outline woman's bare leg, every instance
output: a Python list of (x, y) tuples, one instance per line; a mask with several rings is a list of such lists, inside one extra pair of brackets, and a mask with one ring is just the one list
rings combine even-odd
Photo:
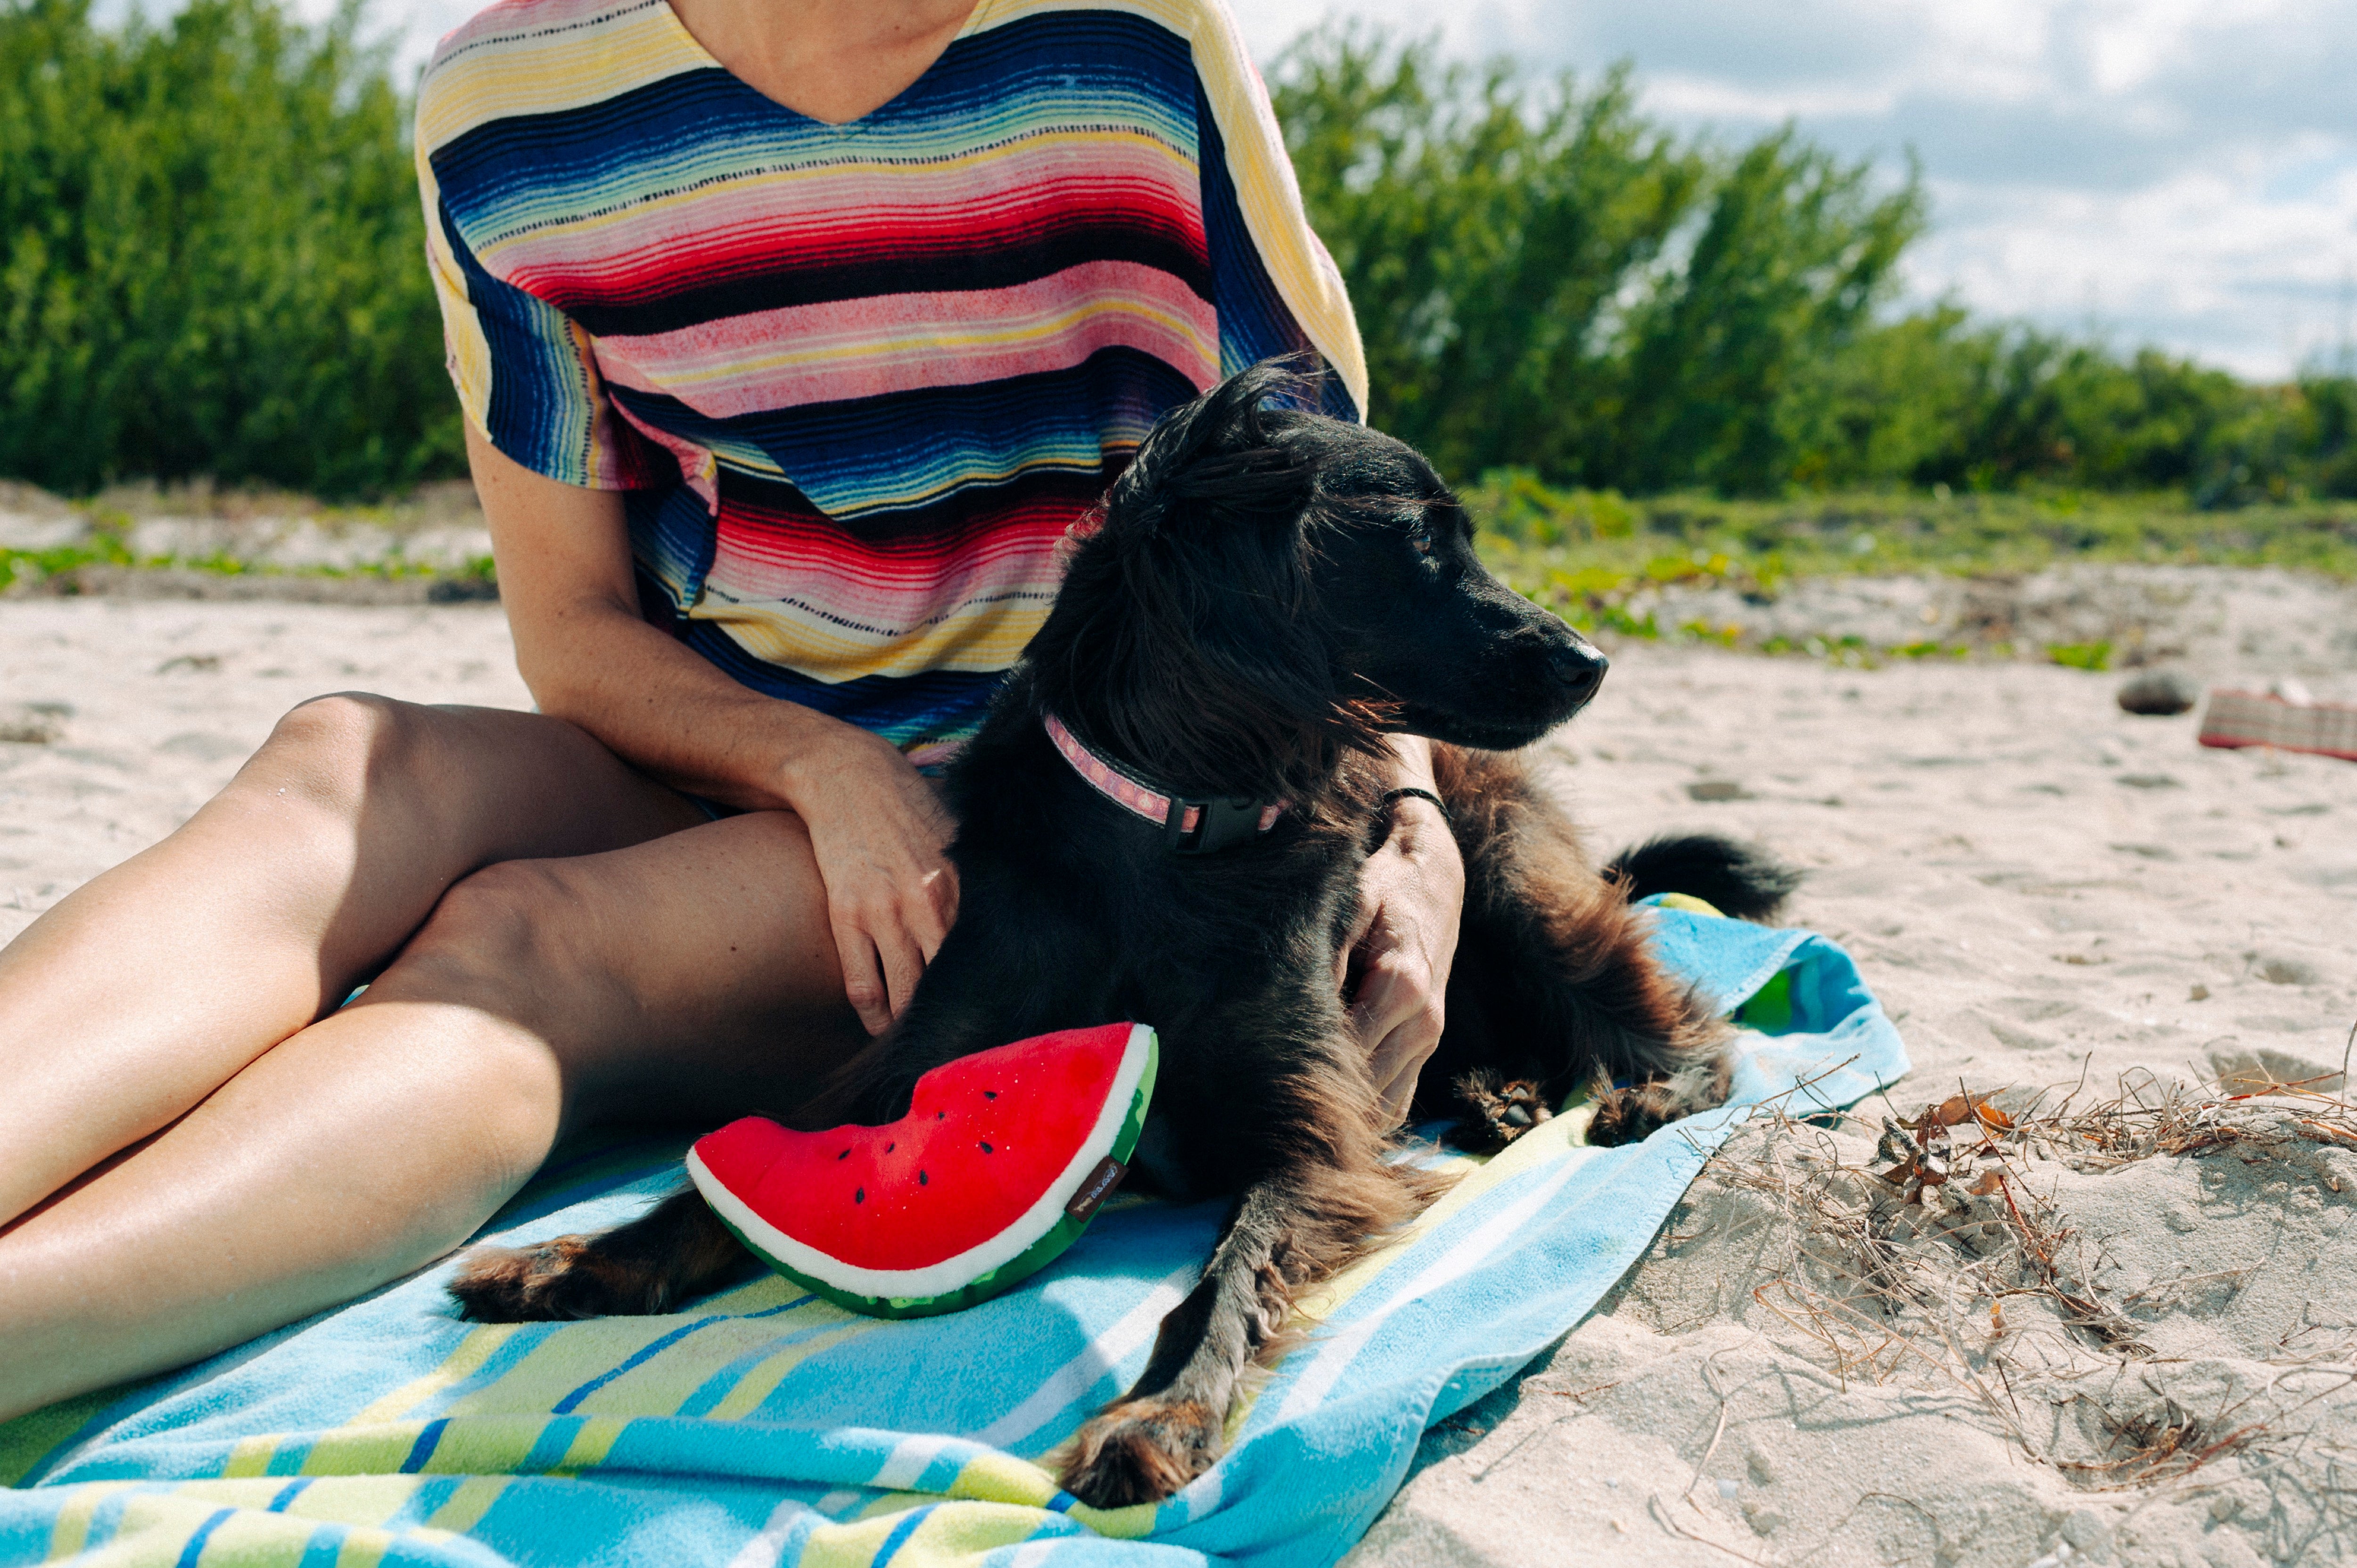
[(537, 715), (487, 709), (436, 708), (345, 694), (297, 707), (223, 791), (171, 836), (75, 891), (0, 950), (0, 1222), (20, 1213), (105, 1157), (168, 1125), (273, 1047), (322, 1015), (400, 947), (451, 884), (485, 864), (515, 857), (580, 854), (636, 843), (704, 820), (690, 801), (635, 773), (573, 725)]
[(799, 820), (775, 811), (733, 818), (606, 854), (496, 865), (458, 883), (361, 1001), (267, 1049), (162, 1134), (0, 1231), (0, 1416), (205, 1355), (396, 1278), (457, 1247), (531, 1176), (569, 1117), (674, 1115), (716, 1122), (761, 1106), (782, 1107), (866, 1038), (844, 995), (821, 883)]

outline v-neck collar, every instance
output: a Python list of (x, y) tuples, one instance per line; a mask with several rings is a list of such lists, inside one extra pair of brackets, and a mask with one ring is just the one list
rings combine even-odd
[(688, 51), (711, 69), (719, 70), (778, 110), (802, 123), (831, 132), (855, 134), (882, 114), (905, 102), (936, 74), (943, 60), (957, 45), (983, 29), (999, 0), (976, 0), (962, 26), (917, 77), (888, 99), (858, 116), (844, 122), (828, 122), (798, 110), (761, 91), (716, 58), (691, 31), (669, 0), (656, 1)]

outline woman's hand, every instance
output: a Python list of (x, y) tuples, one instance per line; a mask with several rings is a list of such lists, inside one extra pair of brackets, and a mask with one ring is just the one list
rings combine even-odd
[[(1361, 869), (1360, 921), (1344, 949), (1338, 981), (1350, 1003), (1352, 1024), (1369, 1055), (1370, 1075), (1381, 1096), (1386, 1126), (1397, 1126), (1406, 1119), (1421, 1069), (1436, 1049), (1445, 1024), (1444, 997), (1458, 939), (1464, 893), (1464, 869), (1456, 844), (1439, 809), (1420, 798), (1405, 797), (1394, 803), (1392, 834)], [(1428, 746), (1403, 737), (1401, 782), (1432, 788)]]
[(880, 1034), (903, 1009), (956, 916), (958, 898), (956, 871), (944, 854), (955, 826), (929, 781), (892, 745), (867, 732), (841, 725), (821, 745), (796, 755), (779, 790), (805, 823), (825, 891), (847, 998), (870, 1035)]
[(500, 564), (503, 607), (515, 637), (519, 667), (544, 713), (576, 723), (640, 770), (680, 789), (748, 810), (792, 809), (804, 822), (828, 897), (830, 918), (849, 1001), (870, 1033), (880, 1033), (904, 1006), (957, 912), (957, 883), (944, 852), (953, 832), (950, 816), (922, 776), (890, 744), (840, 720), (744, 687), (640, 615), (620, 493), (575, 488), (536, 475), (500, 453), (468, 424), (467, 447)]

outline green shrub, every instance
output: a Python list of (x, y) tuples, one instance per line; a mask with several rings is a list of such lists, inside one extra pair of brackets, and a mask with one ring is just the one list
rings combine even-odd
[[(1645, 553), (1707, 496), (1777, 497), (1905, 489), (2038, 496), (2028, 509), (1943, 510), (1928, 532), (1903, 515), (1852, 529), (1821, 507), (1806, 527), (1763, 513), (1744, 521), (1746, 561), (1886, 566), (1934, 547), (1985, 560), (2066, 550), (2343, 560), (2346, 512), (2302, 513), (2254, 545), (2165, 506), (2166, 527), (2065, 503), (2079, 491), (2169, 492), (2204, 510), (2357, 497), (2357, 379), (2319, 376), (2264, 387), (2152, 350), (2131, 353), (1974, 318), (1952, 305), (1890, 317), (1895, 266), (1927, 219), (1914, 176), (1887, 181), (1784, 129), (1737, 148), (1677, 134), (1640, 112), (1627, 70), (1533, 84), (1507, 67), (1443, 67), (1375, 32), (1327, 28), (1299, 39), (1270, 73), (1310, 214), (1348, 278), (1368, 349), (1375, 421), (1426, 450), (1452, 478), (1480, 487), (1493, 530), (1524, 546)], [(337, 498), (381, 494), (464, 468), (425, 264), (404, 102), (382, 53), (359, 44), (357, 0), (324, 27), (299, 25), (278, 0), (195, 0), (166, 24), (94, 27), (86, 0), (0, 0), (0, 474), (77, 494), (127, 478), (279, 486)]]
[(1731, 156), (1681, 140), (1639, 113), (1625, 68), (1584, 87), (1569, 74), (1534, 91), (1507, 68), (1435, 67), (1376, 33), (1332, 27), (1306, 36), (1278, 60), (1274, 95), (1312, 217), (1347, 279), (1367, 345), (1375, 422), (1426, 451), (1446, 472), (1467, 477), (1508, 464), (1532, 467), (1554, 480), (1634, 491), (1695, 483), (1747, 491), (1777, 487), (1788, 477), (1795, 433), (1813, 419), (1809, 366), (1840, 351), (1889, 289), (1898, 254), (1921, 228), (1922, 203), (1913, 183), (1878, 194), (1867, 166), (1844, 164), (1785, 129)]
[(264, 482), (332, 495), (386, 490), (458, 469), (458, 431), (427, 276), (404, 103), (382, 55), (356, 44), (357, 7), (321, 28), (302, 27), (269, 0), (196, 0), (162, 27), (93, 27), (85, 0), (0, 0), (0, 472), (73, 493), (126, 476)]
[(1297, 41), (1273, 70), (1275, 98), (1311, 216), (1348, 280), (1368, 349), (1373, 420), (1423, 448), (1456, 480), (1512, 468), (1549, 485), (1635, 495), (1696, 489), (1750, 496), (1900, 485), (1982, 491), (2057, 487), (2182, 493), (2207, 508), (2357, 495), (2357, 381), (2319, 377), (2267, 388), (2150, 349), (2127, 354), (2025, 328), (1975, 321), (1953, 306), (1881, 316), (1900, 258), (1927, 221), (1914, 171), (1894, 184), (1809, 144), (1789, 126), (1737, 150), (1678, 136), (1638, 111), (1625, 67), (1584, 83), (1568, 75), (1534, 86), (1508, 66), (1441, 68), (1377, 31), (1328, 27)]
[(2048, 645), (2046, 651), (2050, 661), (2057, 665), (2101, 673), (2108, 669), (2113, 650), (2111, 642), (2097, 640), (2093, 642)]

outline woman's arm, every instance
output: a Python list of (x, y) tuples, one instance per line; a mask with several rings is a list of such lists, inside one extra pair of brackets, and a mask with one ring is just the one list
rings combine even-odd
[[(1421, 1069), (1437, 1047), (1445, 1024), (1444, 1001), (1463, 910), (1464, 872), (1461, 858), (1442, 811), (1428, 800), (1406, 796), (1393, 805), (1390, 837), (1362, 868), (1360, 925), (1344, 950), (1346, 994), (1351, 997), (1351, 1019), (1369, 1055), (1372, 1081), (1379, 1088), (1389, 1125), (1405, 1120)], [(1412, 786), (1437, 791), (1430, 743), (1418, 736), (1392, 736), (1395, 762), (1390, 787)]]
[(954, 827), (926, 779), (886, 740), (812, 709), (750, 691), (640, 616), (620, 494), (551, 481), (500, 453), (468, 424), (468, 456), (490, 530), (520, 671), (544, 712), (576, 724), (640, 770), (679, 789), (748, 810), (791, 809), (803, 819), (823, 881), (847, 997), (871, 1033), (879, 1032), (905, 1004), (957, 911), (956, 875), (943, 854)]

